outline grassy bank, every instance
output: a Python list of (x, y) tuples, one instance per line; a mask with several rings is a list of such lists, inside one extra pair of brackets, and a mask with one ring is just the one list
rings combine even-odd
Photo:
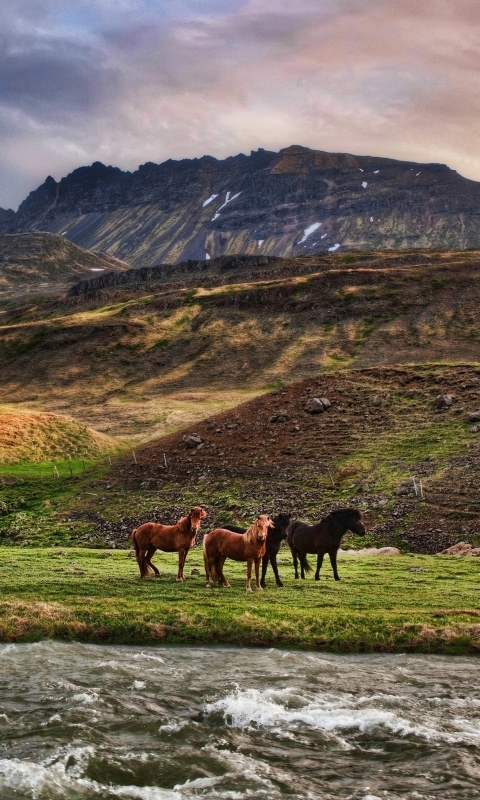
[(203, 572), (201, 548), (194, 549), (187, 560), (187, 581), (183, 585), (175, 583), (175, 557), (157, 554), (156, 561), (162, 571), (162, 578), (139, 581), (136, 563), (126, 552), (51, 548), (0, 548), (0, 577), (3, 595), (0, 604), (0, 640), (5, 641), (33, 641), (48, 637), (86, 641), (134, 644), (175, 643), (228, 644), (291, 647), (349, 652), (388, 652), (409, 651), (455, 654), (480, 652), (480, 613), (477, 609), (480, 584), (480, 563), (476, 560), (410, 555), (388, 558), (347, 556), (340, 562), (341, 583), (334, 582), (328, 565), (319, 584), (310, 576), (305, 582), (294, 581), (289, 551), (281, 551), (281, 573), (285, 579), (284, 589), (275, 588), (270, 577), (266, 591), (244, 592), (244, 567), (228, 561), (226, 571), (233, 588), (206, 590), (202, 576), (190, 574), (194, 567)]

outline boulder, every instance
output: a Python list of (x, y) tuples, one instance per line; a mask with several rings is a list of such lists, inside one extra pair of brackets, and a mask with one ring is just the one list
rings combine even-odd
[(480, 409), (479, 411), (473, 412), (468, 415), (468, 420), (471, 422), (480, 422)]
[(473, 549), (471, 544), (461, 541), (437, 554), (440, 555), (451, 555), (458, 556), (470, 554), (470, 551)]
[[(322, 413), (331, 405), (330, 401), (325, 398), (319, 399), (321, 398), (314, 397), (309, 399), (308, 399), (304, 407), (307, 412), (314, 414)], [(329, 405), (325, 405), (326, 402)]]
[(195, 434), (185, 435), (181, 438), (187, 448), (193, 449), (203, 444), (203, 439), (199, 435), (194, 433)]
[(436, 408), (441, 409), (450, 408), (453, 403), (453, 396), (446, 394), (439, 394), (435, 399), (434, 404)]

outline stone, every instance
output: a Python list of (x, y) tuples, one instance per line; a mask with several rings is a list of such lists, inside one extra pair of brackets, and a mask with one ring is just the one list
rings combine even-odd
[(329, 399), (325, 397), (323, 397), (319, 399), (323, 405), (325, 410), (331, 407), (331, 403)]
[(325, 409), (323, 403), (319, 398), (315, 397), (308, 399), (304, 407), (305, 411), (310, 413), (315, 414), (323, 413)]
[(191, 575), (200, 576), (200, 570), (197, 568), (193, 568), (191, 571)]
[(272, 423), (281, 423), (286, 421), (290, 418), (286, 411), (281, 410), (275, 413), (269, 418), (269, 422)]
[(435, 399), (434, 404), (436, 408), (441, 409), (450, 408), (453, 403), (453, 396), (446, 394), (439, 394)]
[(183, 435), (182, 440), (186, 446), (186, 447), (191, 449), (196, 448), (200, 445), (203, 444), (203, 440), (198, 434), (194, 433), (195, 434)]
[(468, 415), (468, 420), (471, 422), (480, 422), (480, 409), (479, 411), (473, 412)]
[(440, 555), (451, 555), (458, 556), (465, 555), (469, 554), (472, 549), (472, 545), (465, 541), (461, 541), (437, 554)]
[(372, 404), (375, 406), (380, 406), (381, 400), (380, 402), (380, 398), (377, 394), (376, 396), (374, 396), (372, 400)]
[(480, 428), (478, 425), (475, 425), (471, 427), (470, 431), (473, 433), (475, 433), (479, 432)]

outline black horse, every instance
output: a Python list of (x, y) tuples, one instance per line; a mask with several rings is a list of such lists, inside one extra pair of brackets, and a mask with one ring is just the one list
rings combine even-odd
[[(268, 529), (266, 544), (266, 552), (262, 559), (262, 574), (260, 583), (264, 589), (266, 585), (265, 578), (269, 562), (271, 563), (275, 577), (277, 586), (283, 587), (283, 584), (279, 576), (276, 558), (280, 548), (281, 542), (287, 538), (287, 530), (291, 522), (291, 515), (282, 513), (272, 518), (274, 527)], [(247, 529), (232, 525), (223, 525), (222, 528), (236, 533), (245, 533)]]
[(337, 554), (343, 535), (349, 530), (354, 533), (361, 536), (365, 535), (365, 529), (362, 523), (362, 514), (359, 510), (352, 508), (344, 508), (330, 513), (318, 523), (313, 525), (298, 521), (292, 522), (288, 530), (287, 539), (293, 556), (295, 572), (295, 578), (298, 579), (298, 560), (300, 560), (301, 578), (305, 579), (305, 571), (311, 570), (305, 554), (317, 554), (317, 566), (315, 574), (315, 580), (319, 580), (324, 555), (328, 552), (335, 580), (340, 580), (337, 569)]

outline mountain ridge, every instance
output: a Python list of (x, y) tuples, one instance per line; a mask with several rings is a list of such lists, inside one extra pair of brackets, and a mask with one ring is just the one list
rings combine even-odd
[(261, 149), (220, 160), (210, 156), (157, 163), (147, 162), (131, 173), (96, 162), (89, 167), (80, 167), (56, 183), (51, 176), (25, 199), (16, 212), (0, 210), (0, 232), (9, 233), (39, 230), (60, 234), (84, 248), (104, 251), (136, 267), (237, 254), (289, 257), (338, 249), (382, 249), (407, 248), (464, 249), (480, 247), (480, 183), (464, 178), (446, 165), (417, 163), (372, 156), (332, 153), (293, 145), (276, 152)]

